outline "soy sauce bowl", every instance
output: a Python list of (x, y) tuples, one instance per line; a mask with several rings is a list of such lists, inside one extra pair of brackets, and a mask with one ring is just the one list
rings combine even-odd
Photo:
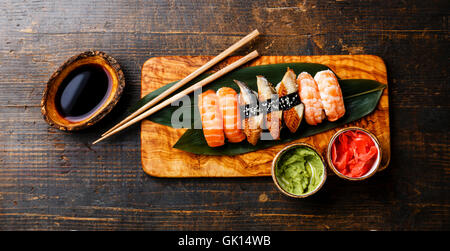
[[(277, 153), (272, 163), (271, 171), (271, 175), (276, 186), (279, 191), (285, 195), (294, 198), (305, 198), (309, 196), (314, 194), (320, 190), (326, 181), (327, 173), (326, 163), (320, 153), (312, 146), (306, 143), (296, 143), (287, 146)], [(292, 193), (283, 188), (277, 176), (277, 172), (278, 164), (285, 154), (292, 150), (297, 148), (303, 148), (311, 150), (317, 155), (320, 160), (322, 175), (320, 181), (312, 191), (302, 194), (298, 194)]]
[[(51, 126), (60, 130), (67, 131), (75, 131), (87, 128), (98, 122), (108, 114), (118, 102), (125, 86), (125, 80), (123, 72), (117, 60), (105, 53), (100, 51), (86, 51), (70, 58), (61, 65), (51, 76), (44, 91), (41, 102), (41, 111), (45, 121)], [(84, 112), (75, 116), (74, 114), (65, 114), (61, 106), (63, 97), (66, 97), (68, 110), (72, 109), (72, 107), (81, 106)], [(92, 109), (85, 110), (87, 104), (96, 100), (98, 100), (88, 107)], [(104, 82), (107, 82), (105, 88), (100, 88)], [(94, 78), (96, 72), (100, 77)], [(88, 81), (89, 77), (96, 81)], [(95, 90), (103, 90), (100, 92)]]
[[(347, 180), (354, 181), (361, 181), (373, 176), (378, 170), (380, 166), (382, 157), (382, 149), (378, 139), (374, 134), (367, 130), (363, 128), (357, 127), (346, 127), (336, 132), (331, 138), (328, 144), (326, 157), (328, 165), (333, 172), (339, 177)], [(363, 175), (359, 177), (352, 177), (345, 175), (338, 170), (333, 163), (332, 158), (332, 147), (337, 138), (343, 133), (348, 131), (358, 131), (364, 133), (370, 137), (373, 141), (378, 151), (376, 159), (371, 168)]]

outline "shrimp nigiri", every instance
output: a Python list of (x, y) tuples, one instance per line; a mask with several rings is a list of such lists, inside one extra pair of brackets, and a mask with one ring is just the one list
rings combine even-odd
[[(261, 126), (263, 121), (263, 115), (260, 113), (254, 116), (246, 117), (242, 118), (242, 127), (245, 135), (247, 136), (247, 140), (250, 144), (255, 145), (258, 141), (262, 132)], [(257, 94), (252, 90), (243, 82), (235, 80), (233, 81), (238, 85), (240, 89), (239, 99), (239, 105), (243, 106), (247, 105), (254, 108), (257, 108)]]
[(240, 142), (245, 139), (245, 135), (241, 129), (240, 112), (237, 98), (237, 94), (235, 90), (231, 88), (227, 87), (223, 87), (216, 91), (216, 95), (218, 96), (220, 110), (222, 114), (223, 118), (223, 126), (225, 135), (228, 141), (233, 143)]
[[(276, 140), (280, 138), (280, 134), (282, 122), (282, 111), (280, 110), (278, 111), (272, 111), (266, 114), (266, 124), (272, 137), (272, 138)], [(265, 77), (261, 76), (257, 76), (258, 96), (259, 101), (262, 102), (269, 100), (269, 99), (278, 98), (276, 91), (272, 85)]]
[[(296, 132), (301, 122), (303, 117), (304, 105), (300, 103), (288, 110), (283, 111), (283, 118), (285, 123), (287, 127), (292, 133)], [(292, 93), (297, 93), (298, 89), (296, 81), (296, 74), (292, 69), (288, 68), (286, 73), (281, 81), (276, 87), (279, 96), (282, 97)]]
[(319, 91), (317, 84), (314, 79), (308, 72), (303, 72), (298, 75), (297, 80), (298, 88), (299, 95), (301, 99), (305, 106), (305, 118), (306, 122), (310, 125), (316, 125), (320, 123), (325, 119), (325, 115)]
[(223, 121), (221, 112), (219, 106), (219, 102), (218, 98), (216, 94), (213, 90), (208, 90), (203, 93), (199, 95), (198, 107), (199, 107), (203, 129), (203, 132), (208, 145), (211, 147), (216, 147), (224, 145), (224, 141), (225, 139), (223, 129)]
[(345, 113), (345, 108), (341, 89), (338, 81), (335, 75), (332, 71), (328, 70), (317, 72), (314, 78), (318, 86), (319, 91), (323, 106), (327, 117), (329, 121), (335, 121), (342, 117)]

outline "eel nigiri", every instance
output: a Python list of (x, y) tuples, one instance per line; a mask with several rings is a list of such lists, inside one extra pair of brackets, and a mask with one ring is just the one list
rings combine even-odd
[(345, 113), (345, 108), (341, 89), (338, 81), (335, 75), (332, 71), (328, 70), (317, 72), (314, 78), (318, 86), (319, 91), (323, 106), (327, 117), (329, 121), (335, 121), (342, 117)]
[[(263, 115), (260, 113), (254, 116), (246, 117), (242, 117), (242, 127), (245, 134), (249, 143), (255, 146), (261, 136), (262, 130), (261, 126), (263, 121)], [(239, 98), (238, 99), (240, 106), (244, 106), (248, 105), (248, 106), (257, 108), (258, 103), (257, 102), (257, 93), (250, 89), (245, 83), (240, 81), (234, 80), (235, 83), (239, 86), (240, 90)]]
[[(285, 123), (287, 127), (292, 133), (296, 132), (301, 122), (303, 117), (304, 106), (301, 102), (300, 104), (293, 107), (288, 110), (283, 110), (283, 118)], [(296, 81), (296, 74), (292, 69), (288, 68), (286, 73), (281, 81), (276, 87), (279, 96), (282, 97), (293, 93), (297, 93), (298, 89)]]
[(216, 94), (213, 90), (208, 90), (199, 95), (198, 102), (199, 109), (201, 117), (203, 132), (208, 145), (211, 147), (216, 147), (224, 145), (224, 141), (225, 139), (223, 129), (223, 121), (221, 112), (219, 106), (219, 102), (218, 98)]
[[(271, 111), (266, 114), (266, 125), (272, 137), (272, 138), (276, 140), (280, 138), (281, 125), (282, 121), (282, 110), (278, 110), (276, 111)], [(265, 77), (261, 76), (257, 76), (258, 96), (260, 103), (268, 100), (278, 98), (278, 96), (275, 89), (269, 81)]]
[(245, 135), (241, 129), (241, 123), (239, 106), (237, 98), (237, 94), (235, 90), (231, 88), (227, 87), (223, 87), (216, 91), (216, 95), (218, 96), (220, 110), (222, 114), (223, 118), (223, 123), (224, 133), (228, 141), (233, 143), (240, 142), (245, 139)]
[(298, 75), (297, 80), (299, 95), (301, 99), (305, 106), (305, 118), (306, 122), (310, 125), (316, 125), (322, 122), (326, 117), (324, 112), (322, 103), (319, 91), (317, 84), (314, 79), (308, 72), (303, 72)]

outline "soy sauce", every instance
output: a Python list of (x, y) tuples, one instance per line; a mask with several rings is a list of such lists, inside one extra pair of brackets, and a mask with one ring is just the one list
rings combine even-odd
[(111, 90), (111, 78), (109, 74), (102, 66), (94, 64), (87, 64), (79, 67), (67, 75), (67, 76), (63, 81), (55, 97), (55, 104), (60, 115), (66, 119), (74, 122), (84, 120), (94, 113), (106, 100)]

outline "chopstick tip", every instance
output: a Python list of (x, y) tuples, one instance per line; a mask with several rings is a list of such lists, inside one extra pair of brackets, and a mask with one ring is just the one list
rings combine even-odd
[(99, 142), (103, 140), (104, 139), (106, 138), (104, 137), (102, 137), (98, 139), (91, 144), (92, 145), (94, 145)]

